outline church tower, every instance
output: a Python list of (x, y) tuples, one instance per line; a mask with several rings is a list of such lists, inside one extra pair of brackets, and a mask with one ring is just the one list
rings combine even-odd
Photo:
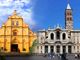
[(73, 23), (72, 14), (72, 10), (69, 3), (68, 3), (65, 13), (65, 28), (69, 30), (72, 30), (73, 28)]

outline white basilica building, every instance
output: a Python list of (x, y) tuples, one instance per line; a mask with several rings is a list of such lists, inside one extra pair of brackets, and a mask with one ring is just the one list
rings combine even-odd
[(61, 53), (59, 54), (66, 53), (80, 53), (80, 30), (73, 30), (73, 21), (72, 14), (72, 10), (69, 4), (68, 4), (66, 9), (65, 12), (65, 27), (63, 30), (59, 25), (52, 29), (53, 28), (48, 28), (47, 30), (43, 29), (45, 30), (39, 30), (37, 33), (37, 38), (38, 36), (37, 40), (37, 44), (38, 43), (35, 48), (34, 53), (56, 53), (54, 54)]

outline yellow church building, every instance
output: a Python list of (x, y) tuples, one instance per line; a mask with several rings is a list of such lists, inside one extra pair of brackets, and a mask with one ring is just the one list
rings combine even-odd
[(32, 45), (33, 41), (36, 40), (36, 34), (30, 30), (29, 26), (27, 25), (29, 24), (25, 24), (22, 17), (20, 16), (18, 16), (17, 12), (15, 11), (17, 10), (15, 10), (12, 15), (8, 17), (8, 20), (4, 23), (0, 29), (0, 49), (4, 52), (22, 52), (29, 53), (29, 49)]

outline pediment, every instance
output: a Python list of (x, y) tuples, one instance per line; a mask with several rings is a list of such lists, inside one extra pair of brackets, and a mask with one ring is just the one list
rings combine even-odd
[(46, 40), (43, 44), (49, 44)]
[(60, 41), (56, 41), (55, 44), (62, 44), (62, 42)]
[(74, 44), (72, 42), (68, 42), (67, 44)]
[(56, 28), (55, 31), (61, 31), (61, 29), (60, 28)]

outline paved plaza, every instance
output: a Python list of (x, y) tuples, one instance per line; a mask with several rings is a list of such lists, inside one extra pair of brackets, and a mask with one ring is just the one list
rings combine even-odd
[[(53, 59), (53, 56), (52, 58), (49, 56), (10, 56), (12, 57), (8, 56), (6, 58), (6, 60), (61, 60), (61, 58), (59, 56), (55, 55)], [(80, 59), (74, 58), (76, 57), (72, 54), (66, 56), (67, 60), (80, 60)]]

